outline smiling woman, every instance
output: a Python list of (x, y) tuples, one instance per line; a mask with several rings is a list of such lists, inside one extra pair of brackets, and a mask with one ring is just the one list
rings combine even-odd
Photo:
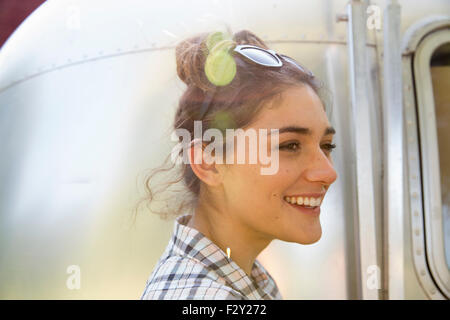
[[(333, 135), (335, 131), (330, 125), (322, 102), (319, 96), (320, 86), (314, 75), (291, 58), (270, 50), (262, 40), (247, 30), (236, 33), (205, 33), (181, 42), (176, 49), (177, 73), (188, 86), (180, 100), (174, 123), (174, 129), (184, 129), (194, 137), (195, 122), (200, 121), (203, 129), (216, 129), (226, 134), (224, 157), (235, 159), (242, 155), (248, 160), (253, 153), (261, 154), (262, 148), (279, 163), (274, 174), (261, 175), (262, 162), (226, 162), (209, 161), (206, 149), (208, 142), (183, 144), (183, 151), (187, 151), (189, 161), (184, 161), (180, 169), (181, 179), (192, 195), (192, 202), (184, 204), (193, 211), (187, 215), (182, 209), (177, 213), (173, 235), (166, 249), (147, 282), (141, 299), (281, 299), (276, 283), (255, 257), (274, 239), (304, 244), (317, 242), (322, 234), (319, 217), (321, 204), (329, 187), (337, 178), (330, 155), (333, 148)], [(255, 134), (257, 143), (239, 144), (234, 149), (235, 136), (230, 137), (226, 129), (240, 129), (245, 138), (263, 129), (277, 132), (277, 140)], [(153, 201), (155, 195), (149, 185), (157, 171), (147, 178), (148, 201)], [(250, 49), (244, 52), (243, 45)], [(202, 161), (193, 161), (199, 156)], [(233, 148), (228, 147), (233, 140)]]

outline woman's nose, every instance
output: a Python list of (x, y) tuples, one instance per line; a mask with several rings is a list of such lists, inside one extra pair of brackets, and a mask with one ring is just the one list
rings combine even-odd
[(337, 178), (337, 173), (334, 167), (332, 162), (331, 157), (327, 157), (327, 156), (321, 149), (313, 158), (310, 165), (307, 169), (305, 175), (306, 179), (312, 182), (320, 182), (329, 185), (333, 183)]

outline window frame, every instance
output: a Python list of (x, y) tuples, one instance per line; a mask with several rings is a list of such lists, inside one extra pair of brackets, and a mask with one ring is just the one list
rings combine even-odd
[[(422, 183), (420, 191), (414, 187), (410, 188), (412, 198), (418, 198), (422, 191), (422, 206), (413, 210), (414, 205), (411, 201), (411, 221), (417, 220), (416, 211), (422, 209), (423, 222), (421, 230), (412, 222), (413, 252), (414, 257), (420, 256), (423, 251), (427, 268), (437, 288), (450, 299), (450, 273), (446, 262), (444, 240), (440, 176), (439, 155), (434, 98), (430, 64), (433, 53), (442, 45), (450, 41), (450, 29), (447, 28), (433, 32), (425, 37), (419, 44), (415, 52), (412, 62), (413, 76), (416, 98), (418, 136), (419, 136), (417, 157), (420, 158), (420, 170)], [(424, 245), (414, 239), (422, 234)], [(423, 270), (415, 270), (423, 276)], [(433, 290), (425, 288), (430, 294)]]

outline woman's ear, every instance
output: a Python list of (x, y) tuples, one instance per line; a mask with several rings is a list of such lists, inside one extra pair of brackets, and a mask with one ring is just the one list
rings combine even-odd
[(221, 173), (217, 170), (215, 160), (211, 159), (211, 155), (207, 154), (204, 150), (206, 146), (201, 140), (196, 139), (191, 142), (188, 151), (190, 164), (193, 172), (199, 179), (205, 183), (210, 186), (217, 186), (221, 184), (222, 180)]

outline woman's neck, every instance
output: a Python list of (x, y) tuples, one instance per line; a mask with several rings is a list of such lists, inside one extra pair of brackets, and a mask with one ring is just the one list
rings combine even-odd
[(202, 233), (226, 253), (228, 248), (230, 248), (230, 258), (250, 276), (255, 259), (259, 254), (272, 240), (259, 234), (252, 230), (240, 219), (238, 214), (232, 215), (226, 212), (220, 211), (218, 208), (199, 203), (194, 213), (187, 226), (194, 228)]

